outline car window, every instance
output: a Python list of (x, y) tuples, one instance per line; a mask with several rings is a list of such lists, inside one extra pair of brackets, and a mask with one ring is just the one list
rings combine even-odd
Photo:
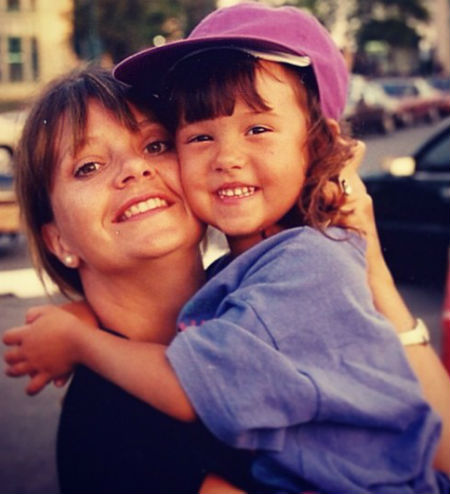
[(405, 91), (408, 89), (403, 86), (387, 84), (383, 84), (384, 89), (385, 91), (388, 95), (396, 97), (405, 95)]
[(422, 153), (417, 163), (417, 169), (421, 171), (428, 171), (445, 172), (450, 173), (450, 133), (446, 132), (428, 148)]

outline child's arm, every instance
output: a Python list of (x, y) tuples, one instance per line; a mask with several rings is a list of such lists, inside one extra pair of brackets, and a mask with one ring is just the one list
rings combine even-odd
[(33, 375), (27, 387), (27, 393), (34, 394), (39, 392), (48, 382), (71, 371), (76, 364), (83, 364), (145, 402), (167, 414), (184, 421), (194, 420), (196, 415), (165, 355), (166, 345), (134, 341), (112, 335), (104, 331), (95, 329), (58, 307), (47, 306), (40, 308), (41, 313), (30, 324), (8, 330), (4, 335), (3, 342), (14, 347), (5, 354), (5, 359), (8, 365), (7, 373), (11, 376)]

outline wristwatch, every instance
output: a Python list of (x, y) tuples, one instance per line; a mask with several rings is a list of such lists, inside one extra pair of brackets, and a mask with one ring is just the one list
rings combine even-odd
[(427, 345), (430, 341), (430, 337), (428, 329), (422, 319), (417, 318), (415, 327), (411, 330), (399, 333), (398, 335), (402, 344), (405, 346), (420, 344)]

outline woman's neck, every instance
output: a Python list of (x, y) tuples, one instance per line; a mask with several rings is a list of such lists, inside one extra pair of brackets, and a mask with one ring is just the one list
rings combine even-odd
[(168, 344), (176, 333), (176, 319), (180, 310), (186, 302), (204, 283), (205, 277), (200, 255), (196, 252), (176, 252), (163, 258), (141, 261), (135, 269), (129, 268), (124, 272), (102, 275), (88, 271), (81, 272), (86, 298), (103, 326), (135, 340), (152, 341)]

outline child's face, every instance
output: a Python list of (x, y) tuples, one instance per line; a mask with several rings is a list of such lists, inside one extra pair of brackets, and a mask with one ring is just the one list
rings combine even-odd
[(90, 266), (103, 271), (138, 265), (140, 261), (159, 256), (191, 244), (196, 245), (203, 230), (186, 205), (179, 177), (179, 167), (169, 134), (162, 125), (134, 110), (139, 129), (134, 132), (124, 126), (108, 111), (94, 100), (89, 105), (89, 110), (85, 138), (74, 154), (72, 128), (66, 120), (62, 121), (58, 153), (51, 194), (54, 222), (46, 228), (53, 240), (58, 239), (58, 246), (77, 256), (81, 263), (80, 267)]
[(250, 245), (261, 239), (261, 231), (273, 227), (291, 208), (298, 199), (303, 185), (307, 160), (306, 146), (307, 128), (306, 114), (300, 103), (298, 83), (294, 75), (277, 63), (263, 62), (263, 67), (256, 70), (256, 90), (271, 109), (264, 111), (256, 111), (237, 98), (233, 115), (181, 125), (177, 132), (176, 141), (185, 193), (192, 209), (201, 219), (224, 232), (237, 250), (244, 250), (238, 245), (242, 240), (242, 246)]

